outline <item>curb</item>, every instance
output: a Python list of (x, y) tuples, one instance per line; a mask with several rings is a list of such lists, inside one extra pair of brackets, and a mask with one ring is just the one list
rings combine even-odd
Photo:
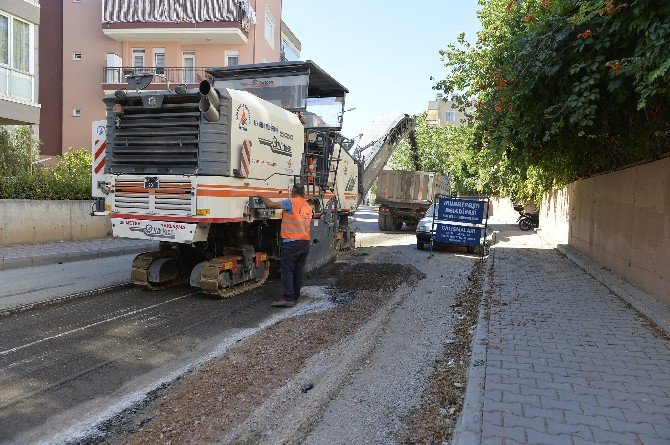
[(70, 262), (92, 259), (116, 256), (128, 254), (140, 253), (157, 247), (154, 241), (130, 246), (115, 246), (75, 251), (46, 253), (29, 256), (17, 257), (6, 257), (0, 259), (0, 270), (6, 270)]
[(647, 318), (661, 330), (670, 336), (670, 307), (660, 301), (655, 297), (619, 276), (613, 272), (608, 271), (601, 265), (586, 255), (587, 259), (583, 259), (579, 257), (578, 252), (568, 246), (558, 244), (545, 236), (540, 231), (536, 230), (537, 235), (547, 243), (552, 246), (577, 266), (593, 277), (597, 281), (606, 287), (612, 292), (629, 304), (637, 311)]
[(484, 279), (476, 329), (471, 344), (471, 353), (463, 407), (452, 436), (451, 445), (479, 445), (481, 441), (481, 436), (483, 424), (483, 414), (487, 351), (487, 341), (489, 330), (489, 323), (487, 297), (490, 287), (489, 277), (495, 261), (494, 251), (496, 246), (492, 244), (484, 269)]

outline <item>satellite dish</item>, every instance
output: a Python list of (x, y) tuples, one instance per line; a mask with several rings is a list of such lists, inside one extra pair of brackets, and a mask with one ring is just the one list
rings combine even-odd
[(146, 88), (152, 81), (155, 74), (153, 73), (147, 73), (143, 74), (138, 74), (130, 75), (126, 76), (126, 80), (130, 87), (136, 90), (142, 90)]

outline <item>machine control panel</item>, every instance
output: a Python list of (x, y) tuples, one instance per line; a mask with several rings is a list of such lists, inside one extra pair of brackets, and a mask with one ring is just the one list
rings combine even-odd
[(276, 217), (276, 210), (267, 208), (264, 203), (262, 197), (258, 196), (249, 197), (249, 215), (247, 215), (256, 219), (271, 219)]

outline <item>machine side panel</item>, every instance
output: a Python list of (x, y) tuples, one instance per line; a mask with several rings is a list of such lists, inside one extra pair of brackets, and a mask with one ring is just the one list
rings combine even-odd
[(232, 174), (231, 163), (231, 119), (232, 99), (225, 89), (220, 92), (220, 120), (217, 122), (209, 122), (203, 119), (201, 122), (199, 143), (198, 171), (200, 175), (205, 175), (229, 176)]
[(336, 181), (336, 194), (342, 210), (353, 212), (357, 209), (358, 204), (359, 178), (358, 176), (359, 172), (358, 166), (352, 156), (344, 149), (340, 150), (337, 147), (335, 153), (340, 158)]
[(276, 188), (288, 188), (293, 185), (294, 175), (299, 175), (304, 146), (304, 127), (294, 114), (261, 99), (247, 92), (228, 89), (228, 93), (232, 96), (231, 123), (232, 150), (231, 155), (231, 169), (239, 172), (238, 176), (252, 180), (261, 180)]

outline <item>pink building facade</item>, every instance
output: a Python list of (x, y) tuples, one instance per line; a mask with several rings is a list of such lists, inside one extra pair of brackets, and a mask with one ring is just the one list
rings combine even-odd
[[(61, 97), (60, 104), (42, 109), (42, 122), (48, 120), (50, 132), (45, 126), (41, 133), (44, 155), (59, 155), (71, 147), (89, 147), (91, 122), (105, 118), (105, 111), (102, 98), (118, 89), (128, 88), (124, 76), (136, 73), (156, 73), (150, 89), (162, 89), (182, 82), (193, 88), (203, 79), (207, 68), (278, 61), (282, 59), (283, 38), (288, 35), (295, 40), (290, 46), (300, 48), (300, 43), (290, 31), (282, 32), (282, 0), (98, 0), (94, 1), (80, 1), (51, 2), (51, 9), (63, 8), (59, 11), (43, 8), (41, 20), (62, 20), (62, 45), (61, 60), (51, 64), (62, 71), (62, 88), (53, 87), (51, 93)], [(57, 72), (41, 74), (47, 78), (51, 74), (57, 79)]]

